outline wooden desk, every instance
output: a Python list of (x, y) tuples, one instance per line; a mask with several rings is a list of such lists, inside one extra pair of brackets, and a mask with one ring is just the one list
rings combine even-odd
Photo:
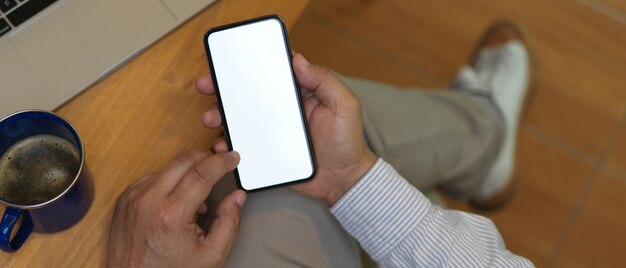
[(0, 253), (0, 267), (103, 267), (106, 263), (106, 250), (109, 226), (117, 196), (134, 180), (150, 172), (158, 171), (173, 157), (180, 152), (195, 149), (208, 149), (218, 133), (204, 128), (201, 123), (201, 114), (216, 100), (201, 95), (195, 91), (195, 79), (208, 71), (208, 67), (202, 40), (205, 31), (214, 26), (272, 13), (281, 15), (290, 29), (304, 12), (311, 0), (222, 0), (202, 12), (155, 44), (139, 56), (104, 80), (93, 86), (60, 108), (55, 111), (70, 120), (77, 128), (84, 140), (87, 163), (94, 179), (96, 192), (92, 206), (80, 223), (66, 231), (54, 234), (43, 234), (33, 233), (23, 247), (15, 254)]

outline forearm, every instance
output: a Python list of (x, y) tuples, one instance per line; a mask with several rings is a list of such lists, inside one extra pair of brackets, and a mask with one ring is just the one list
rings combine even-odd
[(506, 249), (495, 226), (488, 218), (457, 211), (446, 210), (434, 205), (384, 161), (380, 158), (376, 163), (358, 183), (332, 207), (331, 211), (347, 231), (356, 238), (373, 259), (384, 267), (533, 267), (532, 263), (525, 259), (514, 255)]

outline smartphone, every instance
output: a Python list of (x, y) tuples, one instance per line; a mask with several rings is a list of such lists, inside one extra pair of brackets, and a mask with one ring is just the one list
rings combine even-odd
[(315, 175), (315, 164), (313, 150), (298, 84), (293, 70), (291, 52), (284, 22), (279, 16), (271, 15), (210, 29), (205, 35), (204, 42), (223, 122), (225, 136), (230, 149), (239, 152), (241, 161), (234, 173), (240, 188), (247, 191), (251, 191), (309, 180)]

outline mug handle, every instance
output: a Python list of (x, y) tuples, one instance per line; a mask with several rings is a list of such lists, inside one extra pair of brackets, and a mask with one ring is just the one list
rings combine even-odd
[[(26, 240), (34, 228), (32, 219), (28, 211), (9, 207), (7, 207), (0, 223), (0, 249), (6, 252), (14, 252), (18, 250)], [(23, 220), (20, 227), (16, 234), (11, 241), (10, 238), (13, 229), (18, 221), (20, 216), (23, 216)]]

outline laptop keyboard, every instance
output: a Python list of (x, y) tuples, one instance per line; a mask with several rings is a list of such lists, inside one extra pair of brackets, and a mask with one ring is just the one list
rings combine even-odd
[(58, 0), (0, 0), (0, 37), (26, 21)]

